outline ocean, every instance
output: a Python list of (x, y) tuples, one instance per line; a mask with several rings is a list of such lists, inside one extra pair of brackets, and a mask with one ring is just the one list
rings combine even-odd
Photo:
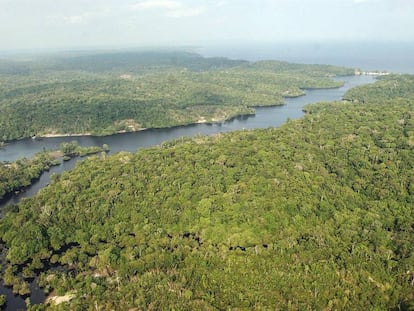
[(301, 43), (255, 43), (249, 44), (245, 43), (221, 45), (207, 45), (196, 49), (196, 52), (207, 57), (227, 57), (233, 59), (243, 59), (251, 61), (265, 60), (272, 59), (298, 63), (317, 64), (328, 64), (362, 69), (364, 71), (372, 71), (376, 70), (385, 71), (396, 73), (405, 73), (414, 74), (414, 41), (405, 43), (397, 42), (323, 42)]

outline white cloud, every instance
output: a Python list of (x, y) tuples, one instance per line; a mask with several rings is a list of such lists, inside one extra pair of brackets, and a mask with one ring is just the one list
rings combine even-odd
[(149, 0), (145, 1), (142, 1), (135, 4), (131, 6), (131, 9), (136, 10), (157, 9), (164, 9), (169, 10), (176, 9), (182, 7), (182, 4), (176, 1), (166, 0)]
[(165, 14), (166, 16), (174, 18), (188, 17), (192, 17), (201, 15), (205, 10), (205, 8), (204, 7), (188, 8), (184, 8), (186, 7), (168, 11)]
[(228, 3), (227, 1), (217, 1), (215, 4), (216, 7), (223, 7), (229, 4)]
[(202, 14), (202, 13), (206, 11), (206, 7), (196, 6), (194, 7), (185, 5), (181, 2), (169, 0), (145, 0), (132, 5), (130, 8), (135, 11), (150, 10), (161, 10), (163, 14), (167, 17), (175, 18), (190, 17), (198, 16)]
[(80, 14), (66, 15), (55, 15), (47, 16), (47, 20), (53, 24), (66, 24), (71, 25), (82, 24), (86, 24), (91, 22), (97, 19), (101, 19), (110, 16), (112, 10), (108, 9), (101, 9), (96, 11), (86, 12)]
[(360, 4), (361, 3), (376, 2), (376, 0), (353, 0), (354, 2), (355, 3)]
[(80, 24), (88, 22), (88, 21), (94, 17), (94, 14), (90, 13), (82, 13), (84, 14), (70, 16), (66, 16), (62, 18), (63, 21), (68, 24)]

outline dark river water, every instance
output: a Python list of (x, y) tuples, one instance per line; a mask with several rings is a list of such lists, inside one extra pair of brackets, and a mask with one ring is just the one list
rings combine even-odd
[[(160, 144), (165, 141), (184, 137), (191, 137), (197, 135), (210, 135), (218, 133), (246, 129), (264, 128), (281, 126), (288, 119), (296, 119), (303, 116), (303, 107), (308, 104), (324, 101), (340, 100), (346, 91), (354, 86), (371, 83), (375, 80), (370, 76), (351, 76), (338, 78), (346, 83), (343, 87), (335, 89), (307, 90), (305, 96), (294, 98), (286, 98), (284, 106), (257, 108), (255, 116), (246, 116), (215, 124), (198, 124), (173, 128), (155, 129), (132, 133), (119, 134), (110, 136), (100, 137), (83, 136), (79, 137), (46, 138), (38, 140), (26, 139), (9, 143), (0, 152), (0, 161), (13, 161), (22, 157), (32, 157), (37, 151), (57, 149), (62, 142), (77, 140), (80, 145), (89, 146), (108, 144), (111, 149), (110, 153), (115, 153), (121, 151), (129, 151), (133, 152), (139, 149)], [(60, 173), (74, 167), (79, 158), (75, 158), (51, 169), (43, 174), (34, 184), (23, 192), (0, 203), (0, 211), (8, 204), (16, 204), (23, 198), (33, 196), (50, 182), (50, 176), (55, 173)], [(7, 305), (6, 310), (12, 310), (25, 309), (25, 303), (23, 298), (13, 295), (11, 289), (4, 287), (0, 279), (0, 294), (7, 296)], [(32, 304), (43, 302), (45, 297), (41, 289), (36, 286), (36, 282), (32, 282), (31, 286), (32, 292), (30, 299)]]
[(212, 124), (198, 124), (171, 128), (153, 129), (132, 133), (119, 134), (110, 136), (98, 137), (87, 136), (75, 137), (66, 137), (35, 139), (25, 139), (9, 143), (4, 148), (0, 149), (0, 161), (13, 161), (19, 158), (26, 157), (32, 157), (35, 153), (46, 149), (48, 150), (57, 149), (61, 143), (76, 140), (83, 146), (101, 146), (107, 143), (111, 149), (111, 153), (122, 151), (135, 151), (140, 148), (156, 145), (166, 141), (184, 136), (189, 137), (200, 134), (207, 135), (244, 129), (275, 127), (279, 126), (289, 118), (294, 119), (303, 116), (302, 109), (304, 105), (321, 101), (331, 101), (341, 99), (346, 90), (355, 86), (373, 82), (372, 76), (350, 76), (347, 77), (336, 78), (345, 82), (343, 87), (335, 89), (330, 89), (308, 90), (306, 95), (301, 97), (285, 99), (285, 105), (272, 107), (257, 108), (254, 116), (244, 116), (220, 123)]

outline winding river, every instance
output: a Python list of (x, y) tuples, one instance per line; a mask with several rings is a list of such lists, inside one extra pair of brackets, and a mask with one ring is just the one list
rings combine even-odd
[[(121, 151), (129, 151), (133, 152), (138, 149), (157, 145), (163, 142), (185, 136), (190, 137), (201, 134), (207, 135), (244, 129), (264, 128), (281, 126), (288, 119), (296, 119), (303, 116), (303, 107), (308, 104), (318, 102), (340, 100), (347, 90), (356, 86), (374, 82), (373, 76), (349, 76), (335, 79), (346, 82), (344, 86), (336, 89), (327, 89), (307, 90), (305, 96), (285, 99), (285, 105), (261, 108), (256, 108), (256, 115), (239, 117), (222, 123), (208, 124), (197, 124), (172, 128), (152, 129), (139, 132), (120, 134), (102, 137), (83, 136), (75, 137), (67, 137), (45, 138), (37, 140), (27, 139), (11, 142), (0, 150), (0, 161), (13, 161), (22, 157), (32, 157), (37, 151), (57, 149), (62, 142), (77, 140), (80, 145), (89, 146), (108, 144), (111, 149), (110, 153), (115, 153)], [(80, 158), (75, 158), (51, 169), (43, 174), (35, 183), (24, 192), (10, 198), (0, 204), (0, 212), (7, 204), (16, 204), (23, 198), (33, 196), (50, 182), (50, 176), (55, 173), (59, 173), (71, 169)], [(0, 294), (8, 296), (6, 310), (12, 310), (25, 309), (26, 304), (23, 298), (13, 295), (11, 289), (4, 287), (1, 279), (0, 284)], [(31, 282), (32, 293), (30, 299), (32, 304), (41, 303), (45, 298), (44, 292), (36, 286), (36, 282)]]

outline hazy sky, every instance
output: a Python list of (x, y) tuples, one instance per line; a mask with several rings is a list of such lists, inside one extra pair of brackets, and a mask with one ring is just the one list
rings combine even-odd
[(330, 40), (390, 40), (414, 42), (414, 0), (229, 0), (32, 0), (0, 0), (0, 50), (58, 48), (104, 47), (133, 47), (183, 45), (203, 45), (215, 43), (246, 42), (323, 41)]

